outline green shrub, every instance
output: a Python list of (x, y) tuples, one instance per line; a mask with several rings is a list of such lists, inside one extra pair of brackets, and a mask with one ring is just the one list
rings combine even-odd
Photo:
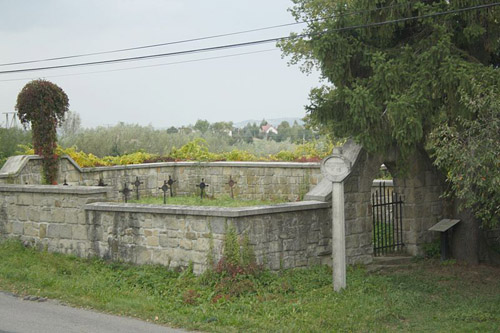
[(440, 256), (440, 241), (438, 240), (432, 242), (423, 244), (422, 247), (425, 257), (430, 259), (431, 258), (439, 258)]
[[(290, 150), (282, 150), (274, 154), (268, 154), (264, 156), (258, 156), (248, 150), (234, 149), (228, 152), (212, 152), (206, 140), (202, 138), (196, 138), (184, 144), (181, 148), (173, 147), (168, 155), (161, 156), (158, 154), (147, 153), (141, 150), (131, 153), (119, 155), (109, 155), (101, 158), (91, 153), (86, 153), (80, 150), (75, 146), (64, 148), (58, 146), (56, 152), (58, 156), (64, 155), (68, 155), (78, 164), (82, 167), (90, 167), (120, 165), (137, 164), (153, 162), (170, 161), (198, 161), (202, 162), (217, 161), (275, 161), (304, 162), (319, 161), (330, 153), (334, 143), (315, 140), (311, 142), (299, 145), (293, 145)], [(22, 151), (18, 154), (34, 154), (33, 150), (30, 146), (24, 145), (20, 145)]]
[[(231, 297), (237, 297), (241, 295), (251, 293), (256, 291), (261, 276), (265, 277), (264, 271), (262, 266), (257, 264), (254, 252), (247, 234), (239, 239), (233, 224), (227, 224), (223, 242), (222, 257), (215, 266), (211, 266), (206, 270), (201, 279), (206, 284), (214, 286), (214, 295), (211, 302), (215, 303), (229, 301)], [(207, 258), (207, 262), (213, 262), (210, 250)]]

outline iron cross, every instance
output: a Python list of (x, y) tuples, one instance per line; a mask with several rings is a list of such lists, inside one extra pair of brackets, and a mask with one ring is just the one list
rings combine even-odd
[(123, 194), (125, 203), (127, 203), (129, 195), (130, 195), (131, 191), (128, 187), (127, 183), (124, 183), (124, 187), (123, 190), (119, 191), (119, 192)]
[(235, 186), (236, 182), (233, 180), (231, 175), (230, 174), (229, 182), (227, 183), (230, 187), (230, 194), (232, 199), (234, 199), (233, 187)]
[(99, 181), (97, 186), (101, 186), (102, 187), (107, 186), (107, 184), (105, 184), (103, 178), (101, 178), (103, 177), (99, 178)]
[(167, 181), (164, 181), (164, 185), (163, 183), (162, 187), (158, 187), (163, 191), (164, 204), (166, 204), (166, 199), (167, 201), (166, 196), (167, 192), (169, 189), (169, 188), (171, 189), (172, 188), (168, 186)]
[(134, 183), (133, 183), (136, 189), (136, 197), (138, 201), (139, 199), (139, 186), (144, 183), (143, 182), (142, 183), (136, 175), (136, 179)]
[(204, 182), (204, 178), (202, 178), (201, 181), (202, 182), (198, 185), (197, 185), (200, 189), (200, 198), (203, 199), (204, 193), (205, 188), (209, 186), (209, 185)]
[(172, 186), (177, 180), (173, 180), (169, 174), (168, 178), (169, 178), (167, 183), (170, 189), (170, 193), (171, 197), (173, 197), (173, 193)]

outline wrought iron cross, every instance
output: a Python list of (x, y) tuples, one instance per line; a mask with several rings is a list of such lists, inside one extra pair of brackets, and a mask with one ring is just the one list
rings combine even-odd
[(125, 203), (127, 203), (129, 195), (130, 195), (131, 191), (128, 187), (127, 183), (125, 181), (123, 190), (119, 191), (119, 192), (123, 194)]
[(173, 180), (170, 175), (168, 176), (169, 178), (167, 183), (170, 189), (170, 193), (171, 197), (175, 196), (173, 194), (172, 186), (176, 181), (177, 183), (177, 180)]
[(103, 187), (108, 185), (106, 183), (105, 185), (103, 178), (101, 178), (103, 177), (99, 178), (98, 185), (96, 186), (100, 186)]
[(144, 183), (143, 182), (142, 183), (136, 175), (136, 179), (134, 183), (133, 183), (136, 189), (136, 199), (139, 200), (139, 186)]
[(163, 183), (162, 187), (158, 187), (163, 191), (164, 204), (166, 204), (166, 196), (167, 192), (169, 189), (169, 188), (171, 189), (168, 184), (167, 181), (164, 181), (164, 185)]
[(230, 186), (230, 195), (233, 200), (234, 198), (233, 187), (235, 186), (236, 182), (233, 180), (231, 175), (230, 174), (229, 181), (227, 184)]
[(200, 189), (200, 198), (203, 199), (204, 193), (205, 188), (209, 186), (209, 185), (204, 182), (204, 178), (202, 178), (201, 181), (202, 182), (198, 185), (197, 185)]

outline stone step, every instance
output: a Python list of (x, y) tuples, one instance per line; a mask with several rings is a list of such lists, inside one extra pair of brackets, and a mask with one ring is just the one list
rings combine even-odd
[(366, 271), (369, 273), (373, 273), (383, 271), (391, 271), (395, 270), (399, 268), (408, 268), (412, 266), (412, 264), (394, 265), (380, 265), (370, 264), (366, 266)]
[(412, 257), (410, 256), (383, 256), (381, 257), (374, 257), (373, 260), (373, 265), (396, 266), (397, 265), (408, 265), (412, 263)]
[(395, 269), (399, 268), (408, 267), (412, 265), (412, 257), (405, 255), (400, 255), (398, 256), (390, 256), (374, 257), (373, 262), (366, 267), (367, 271), (371, 273), (381, 271), (386, 271)]

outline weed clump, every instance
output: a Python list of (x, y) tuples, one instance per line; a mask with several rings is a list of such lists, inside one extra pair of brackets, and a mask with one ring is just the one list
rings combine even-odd
[[(261, 278), (266, 272), (263, 266), (256, 262), (256, 258), (247, 233), (239, 238), (233, 225), (227, 225), (223, 243), (222, 256), (216, 263), (207, 269), (201, 278), (204, 283), (214, 288), (214, 295), (212, 299), (212, 303), (216, 303), (220, 301), (227, 301), (234, 297), (256, 292), (258, 285), (262, 284)], [(207, 263), (214, 262), (212, 251), (208, 252)]]

